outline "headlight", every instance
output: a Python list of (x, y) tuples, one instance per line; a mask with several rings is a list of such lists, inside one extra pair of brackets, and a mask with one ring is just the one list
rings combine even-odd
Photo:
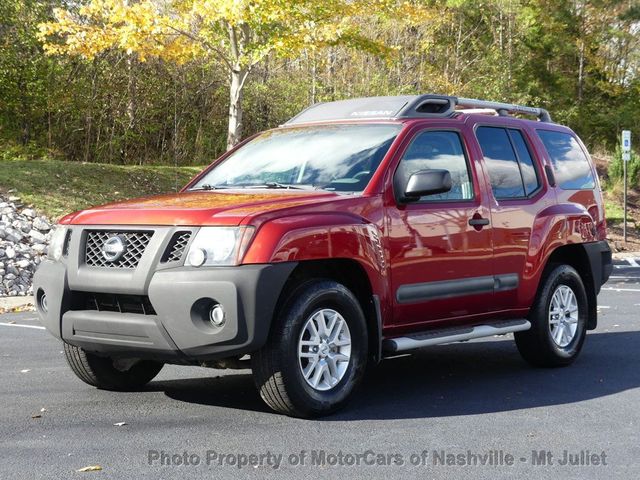
[(208, 266), (224, 266), (237, 265), (244, 254), (254, 231), (254, 227), (203, 227), (198, 232), (190, 246), (185, 264), (188, 266), (198, 267), (203, 265)]
[(58, 262), (62, 258), (67, 228), (62, 226), (56, 226), (51, 236), (48, 248), (47, 253), (48, 258)]

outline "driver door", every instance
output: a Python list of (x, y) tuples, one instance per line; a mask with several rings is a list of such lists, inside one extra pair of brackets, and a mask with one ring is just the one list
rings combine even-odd
[[(388, 200), (386, 208), (392, 289), (394, 306), (393, 325), (402, 326), (439, 323), (463, 324), (490, 311), (494, 292), (494, 279), (492, 271), (492, 254), (490, 214), (485, 193), (478, 180), (480, 166), (470, 159), (465, 149), (461, 133), (450, 129), (436, 130), (429, 129), (415, 134), (403, 154), (394, 175), (395, 198)], [(430, 169), (446, 169), (451, 173), (452, 187), (448, 192), (422, 197), (417, 201), (402, 203), (397, 200), (398, 189), (403, 189), (412, 173)]]

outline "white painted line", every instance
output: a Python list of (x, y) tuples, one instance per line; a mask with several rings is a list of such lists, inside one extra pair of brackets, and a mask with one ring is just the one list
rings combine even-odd
[(628, 258), (627, 260), (629, 264), (633, 267), (640, 267), (640, 264), (637, 263), (636, 259), (632, 258)]
[(610, 287), (606, 288), (602, 288), (601, 290), (616, 291), (637, 292), (640, 292), (640, 289), (635, 289), (619, 288), (615, 288)]
[(608, 278), (621, 279), (632, 280), (636, 280), (640, 279), (640, 277), (632, 277), (620, 275), (612, 275)]
[(39, 329), (44, 330), (45, 328), (46, 327), (31, 325), (12, 324), (8, 323), (0, 323), (0, 326), (19, 327), (26, 328)]
[(602, 306), (598, 305), (597, 308), (604, 309), (608, 309), (612, 307), (608, 306)]

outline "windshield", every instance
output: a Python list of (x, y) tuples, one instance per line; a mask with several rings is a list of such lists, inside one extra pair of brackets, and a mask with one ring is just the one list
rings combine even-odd
[(330, 125), (277, 129), (263, 133), (232, 154), (205, 174), (191, 189), (245, 188), (319, 188), (332, 191), (349, 192), (362, 192), (400, 130), (402, 125), (392, 124), (363, 124), (359, 125)]

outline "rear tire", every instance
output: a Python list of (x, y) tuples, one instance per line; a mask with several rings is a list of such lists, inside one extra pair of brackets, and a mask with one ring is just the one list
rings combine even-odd
[(89, 385), (105, 390), (122, 391), (129, 391), (139, 389), (155, 378), (162, 368), (164, 364), (155, 361), (141, 360), (129, 365), (119, 365), (108, 357), (101, 357), (64, 342), (64, 354), (71, 369), (78, 378)]
[(582, 348), (585, 339), (588, 314), (588, 302), (586, 292), (581, 278), (575, 269), (568, 265), (554, 265), (547, 268), (540, 286), (536, 300), (530, 311), (529, 320), (532, 325), (530, 330), (514, 333), (516, 345), (523, 358), (532, 365), (543, 367), (559, 367), (569, 365), (576, 359)]
[(254, 380), (265, 403), (277, 412), (292, 416), (307, 418), (329, 414), (343, 407), (364, 376), (367, 360), (368, 337), (364, 314), (355, 296), (344, 286), (334, 281), (318, 279), (306, 282), (291, 292), (275, 316), (268, 340), (264, 347), (252, 355), (252, 365)]

